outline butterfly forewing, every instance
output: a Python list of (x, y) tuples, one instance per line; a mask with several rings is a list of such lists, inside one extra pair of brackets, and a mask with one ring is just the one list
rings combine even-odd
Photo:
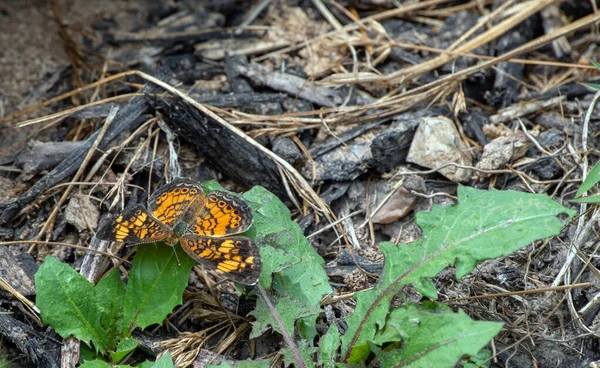
[(253, 285), (258, 281), (261, 270), (261, 262), (258, 247), (253, 243), (251, 239), (242, 237), (222, 238), (213, 238), (195, 235), (186, 235), (180, 239), (181, 246), (189, 256), (209, 269), (217, 272), (225, 277), (244, 284)]
[(96, 234), (97, 238), (103, 240), (133, 243), (147, 243), (161, 241), (167, 239), (170, 235), (170, 229), (158, 221), (140, 205), (124, 212), (123, 214), (103, 225)]
[(205, 236), (219, 237), (241, 233), (246, 231), (252, 225), (252, 212), (248, 205), (241, 199), (228, 193), (221, 191), (214, 191), (207, 195), (206, 200), (203, 205), (195, 210), (196, 214), (193, 219), (194, 223), (190, 225), (190, 230), (195, 234)]
[(181, 220), (190, 207), (194, 203), (199, 203), (199, 206), (205, 202), (206, 197), (200, 184), (188, 179), (179, 178), (171, 182), (156, 190), (149, 199), (148, 204), (148, 208), (155, 218), (164, 224), (173, 227), (176, 221)]

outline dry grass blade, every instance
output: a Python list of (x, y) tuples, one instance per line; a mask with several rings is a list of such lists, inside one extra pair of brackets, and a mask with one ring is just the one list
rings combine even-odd
[(35, 304), (28, 299), (11, 286), (10, 284), (6, 282), (2, 276), (0, 276), (0, 287), (4, 288), (6, 291), (12, 295), (17, 299), (23, 303), (33, 314), (37, 319), (38, 322), (41, 323), (41, 321), (39, 317), (40, 311), (35, 305)]
[[(112, 108), (103, 126), (79, 169), (73, 177), (73, 181), (77, 181), (84, 171), (87, 165), (95, 153), (96, 150), (109, 126), (112, 122), (118, 111), (118, 108)], [(35, 240), (39, 240), (45, 231), (48, 235), (49, 239), (53, 222), (57, 214), (59, 209), (67, 198), (73, 186), (69, 185), (66, 189), (51, 213), (44, 225), (40, 230)]]
[(204, 105), (199, 103), (185, 93), (154, 77), (139, 71), (132, 71), (131, 74), (139, 76), (161, 87), (174, 95), (179, 97), (204, 114), (210, 117), (253, 146), (262, 152), (280, 167), (289, 181), (297, 192), (315, 209), (322, 213), (329, 221), (333, 221), (331, 217), (330, 210), (298, 171), (286, 161), (281, 158), (268, 149), (251, 138), (238, 128), (225, 120)]
[[(179, 97), (204, 114), (209, 116), (216, 121), (270, 158), (283, 172), (287, 180), (298, 193), (304, 199), (316, 210), (322, 213), (329, 221), (333, 221), (329, 209), (304, 178), (294, 167), (268, 149), (251, 138), (238, 128), (225, 120), (204, 105), (199, 103), (184, 92), (154, 77), (140, 71), (128, 71), (96, 82), (81, 89), (82, 90), (88, 89), (126, 76), (136, 75), (152, 83), (161, 87), (172, 94)], [(68, 111), (22, 122), (20, 126), (46, 121), (60, 117), (64, 117), (76, 110), (75, 108)], [(37, 106), (45, 105), (60, 100), (57, 98)], [(71, 94), (65, 94), (58, 97), (65, 98)], [(18, 115), (13, 115), (6, 118), (6, 120), (13, 118)], [(98, 102), (106, 103), (109, 99)], [(84, 107), (79, 107), (76, 109), (81, 109)], [(293, 196), (290, 200), (294, 201)]]

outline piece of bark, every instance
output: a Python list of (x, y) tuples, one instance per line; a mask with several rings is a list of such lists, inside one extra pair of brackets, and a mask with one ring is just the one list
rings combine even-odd
[(535, 113), (539, 113), (545, 109), (561, 103), (567, 98), (564, 96), (557, 96), (550, 99), (535, 100), (525, 103), (516, 104), (505, 108), (498, 111), (498, 113), (490, 117), (490, 122), (493, 124), (501, 124), (509, 122), (517, 118), (526, 116)]
[(280, 157), (287, 161), (289, 163), (293, 165), (295, 161), (301, 158), (303, 154), (296, 144), (291, 138), (287, 137), (276, 137), (271, 141), (272, 147), (272, 151)]
[(30, 361), (34, 364), (33, 366), (40, 368), (59, 368), (60, 352), (60, 343), (56, 340), (48, 336), (44, 336), (31, 328), (27, 325), (17, 320), (9, 314), (5, 314), (6, 311), (0, 308), (0, 335), (3, 339), (12, 343), (27, 356)]
[[(80, 167), (97, 137), (99, 133), (99, 129), (91, 136), (75, 151), (69, 156), (62, 161), (53, 169), (38, 181), (28, 190), (21, 194), (18, 198), (0, 203), (0, 224), (6, 224), (17, 214), (19, 210), (33, 201), (46, 190), (74, 174)], [(98, 146), (98, 150), (104, 150), (110, 145), (114, 145), (113, 140), (123, 132), (133, 130), (140, 126), (144, 120), (138, 118), (148, 109), (148, 103), (145, 97), (136, 97), (126, 106), (119, 110), (112, 123), (106, 131), (103, 139)], [(151, 93), (157, 88), (152, 85), (147, 85), (139, 92), (143, 94)], [(160, 79), (166, 79), (166, 75), (161, 73)]]
[[(561, 16), (559, 6), (556, 4), (551, 4), (542, 9), (540, 13), (543, 19), (542, 23), (544, 30), (547, 35), (552, 33), (565, 25), (562, 17)], [(558, 60), (562, 60), (566, 61), (570, 60), (569, 56), (571, 55), (572, 49), (567, 37), (563, 36), (552, 41), (552, 47), (554, 54)]]
[(233, 179), (250, 187), (254, 185), (262, 185), (281, 198), (287, 198), (286, 190), (281, 181), (279, 170), (274, 162), (256, 148), (209, 117), (205, 116), (182, 100), (169, 101), (162, 100), (165, 110), (165, 121), (169, 126), (180, 138), (193, 146), (215, 166), (222, 172)]
[[(218, 80), (222, 79), (223, 70), (222, 66), (198, 61), (192, 53), (188, 53), (167, 55), (164, 53), (160, 55), (159, 62), (165, 64), (169, 69), (173, 71), (173, 78), (188, 86), (195, 85), (197, 89), (202, 89), (205, 84), (215, 83), (219, 84)], [(216, 89), (208, 88), (214, 91)]]
[(488, 140), (483, 132), (483, 126), (489, 124), (489, 114), (480, 109), (471, 109), (469, 113), (459, 113), (458, 117), (462, 124), (463, 129), (466, 135), (471, 138), (477, 141), (481, 146), (485, 146), (488, 142)]
[(21, 294), (27, 297), (36, 295), (34, 280), (34, 276), (38, 269), (38, 265), (30, 254), (26, 252), (22, 252), (14, 248), (4, 247), (0, 246), (0, 276), (12, 287)]
[(329, 180), (340, 181), (354, 180), (369, 169), (372, 158), (371, 151), (369, 142), (358, 142), (354, 141), (320, 156), (313, 161), (307, 161), (301, 172), (304, 177), (310, 180), (321, 181)]
[(331, 137), (326, 140), (322, 143), (314, 146), (309, 149), (312, 157), (315, 158), (324, 154), (340, 146), (374, 128), (388, 121), (389, 121), (389, 117), (384, 119), (380, 119), (367, 123), (361, 124), (342, 133)]
[(23, 170), (20, 175), (21, 181), (28, 181), (41, 171), (49, 169), (55, 166), (68, 157), (75, 151), (86, 143), (82, 141), (76, 142), (43, 142), (35, 141), (28, 144), (29, 149), (18, 156), (15, 165)]
[[(524, 79), (524, 72), (525, 65), (520, 63), (500, 62), (495, 67), (496, 72), (493, 89), (485, 92), (484, 97), (490, 105), (496, 108), (504, 108), (514, 103), (521, 85), (520, 81)], [(528, 42), (533, 39), (534, 17), (530, 17), (514, 28), (506, 32), (497, 39), (495, 43), (495, 55), (502, 55)]]
[(238, 55), (232, 56), (226, 55), (225, 60), (225, 70), (230, 87), (232, 91), (236, 94), (241, 93), (245, 93), (254, 92), (253, 88), (247, 80), (241, 76), (239, 72), (236, 68), (236, 64), (243, 64), (247, 63), (247, 58), (242, 55)]
[(279, 103), (288, 96), (281, 93), (279, 93), (246, 92), (248, 93), (236, 93), (232, 94), (216, 93), (204, 94), (192, 93), (191, 96), (195, 100), (201, 103), (217, 107), (226, 108), (235, 108), (247, 111), (251, 109), (257, 112), (258, 108), (254, 105), (260, 105), (272, 103)]
[(5, 241), (11, 239), (11, 240), (14, 238), (15, 232), (13, 228), (1, 227), (0, 228), (0, 240)]
[(342, 94), (340, 89), (335, 89), (317, 86), (313, 83), (303, 78), (293, 75), (272, 70), (262, 65), (256, 64), (239, 64), (235, 66), (237, 72), (246, 77), (251, 79), (254, 83), (267, 86), (275, 90), (284, 92), (294, 97), (299, 97), (320, 106), (329, 107), (334, 107), (342, 104), (346, 96)]
[[(568, 100), (572, 100), (590, 94), (590, 88), (583, 85), (575, 83), (570, 83), (554, 87), (549, 89), (543, 92), (533, 91), (527, 93), (523, 95), (518, 98), (519, 101), (529, 101), (535, 99), (546, 100), (557, 96), (558, 95), (565, 96)], [(600, 84), (600, 79), (595, 79), (587, 81), (585, 83)]]
[[(530, 170), (543, 180), (550, 180), (559, 176), (562, 171), (561, 167), (556, 163), (555, 158), (551, 157), (539, 158), (542, 153), (541, 153), (537, 147), (532, 145), (527, 154), (528, 157), (538, 158), (535, 162), (524, 166), (521, 168)], [(563, 146), (565, 138), (565, 134), (562, 129), (560, 130), (553, 128), (540, 134), (538, 138), (538, 143), (548, 151), (553, 152)]]
[(370, 147), (373, 158), (374, 164), (379, 172), (388, 172), (399, 165), (405, 163), (409, 150), (412, 141), (418, 125), (418, 120), (412, 124), (399, 128), (387, 130), (377, 135), (373, 140)]

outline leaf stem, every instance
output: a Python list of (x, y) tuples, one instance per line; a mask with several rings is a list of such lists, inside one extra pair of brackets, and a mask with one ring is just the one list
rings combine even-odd
[(265, 290), (260, 284), (257, 284), (256, 287), (259, 291), (267, 306), (276, 321), (286, 343), (288, 345), (292, 352), (296, 361), (298, 368), (307, 368), (306, 363), (304, 362), (296, 345), (286, 329), (281, 318), (277, 312)]

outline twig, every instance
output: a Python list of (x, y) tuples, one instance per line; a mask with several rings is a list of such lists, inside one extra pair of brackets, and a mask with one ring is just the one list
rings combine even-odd
[[(118, 107), (113, 107), (105, 121), (105, 123), (96, 138), (89, 150), (81, 165), (73, 177), (73, 181), (77, 181), (84, 171), (88, 163), (96, 152), (96, 151), (106, 132), (118, 112)], [(35, 240), (38, 240), (42, 236), (44, 232), (48, 232), (48, 238), (49, 238), (54, 219), (58, 213), (58, 211), (68, 196), (73, 187), (72, 184), (66, 188), (58, 202), (49, 216), (43, 227), (40, 230)]]
[(172, 180), (181, 176), (181, 172), (180, 167), (178, 161), (178, 156), (177, 151), (175, 147), (175, 143), (176, 136), (168, 126), (162, 119), (159, 119), (158, 122), (159, 127), (165, 132), (167, 139), (169, 150), (169, 178), (168, 182), (172, 181)]
[[(595, 106), (600, 99), (600, 91), (595, 94), (595, 95), (586, 113), (583, 124), (585, 125), (582, 134), (582, 147), (584, 153), (587, 147), (587, 138), (589, 123), (591, 119)], [(576, 233), (575, 231), (576, 237), (573, 241), (572, 246), (577, 246), (579, 249), (579, 245), (586, 241), (591, 229), (589, 226), (584, 226), (585, 219), (583, 216), (579, 218)], [(566, 259), (561, 269), (556, 276), (551, 286), (557, 286), (562, 282), (566, 274), (577, 254), (575, 250), (571, 249), (568, 254)], [(587, 159), (584, 158), (582, 170), (582, 182), (588, 174), (587, 171)], [(587, 207), (585, 203), (580, 204), (580, 213), (584, 213)]]
[(523, 295), (543, 293), (551, 291), (561, 291), (566, 289), (570, 290), (576, 288), (586, 288), (592, 285), (590, 282), (559, 286), (528, 290), (524, 290), (511, 292), (507, 292), (492, 294), (480, 295), (450, 299), (443, 301), (446, 303), (462, 301), (466, 301), (491, 298), (510, 296), (517, 295)]
[(299, 350), (292, 338), (287, 331), (285, 326), (281, 318), (272, 303), (268, 295), (263, 287), (258, 283), (255, 288), (258, 289), (268, 308), (276, 321), (286, 343), (292, 352), (296, 361), (298, 368), (305, 368), (307, 367), (300, 354)]
[(239, 26), (240, 28), (236, 29), (234, 33), (235, 35), (239, 35), (243, 32), (243, 28), (249, 26), (270, 4), (273, 0), (262, 0), (260, 3), (251, 9), (246, 18)]

